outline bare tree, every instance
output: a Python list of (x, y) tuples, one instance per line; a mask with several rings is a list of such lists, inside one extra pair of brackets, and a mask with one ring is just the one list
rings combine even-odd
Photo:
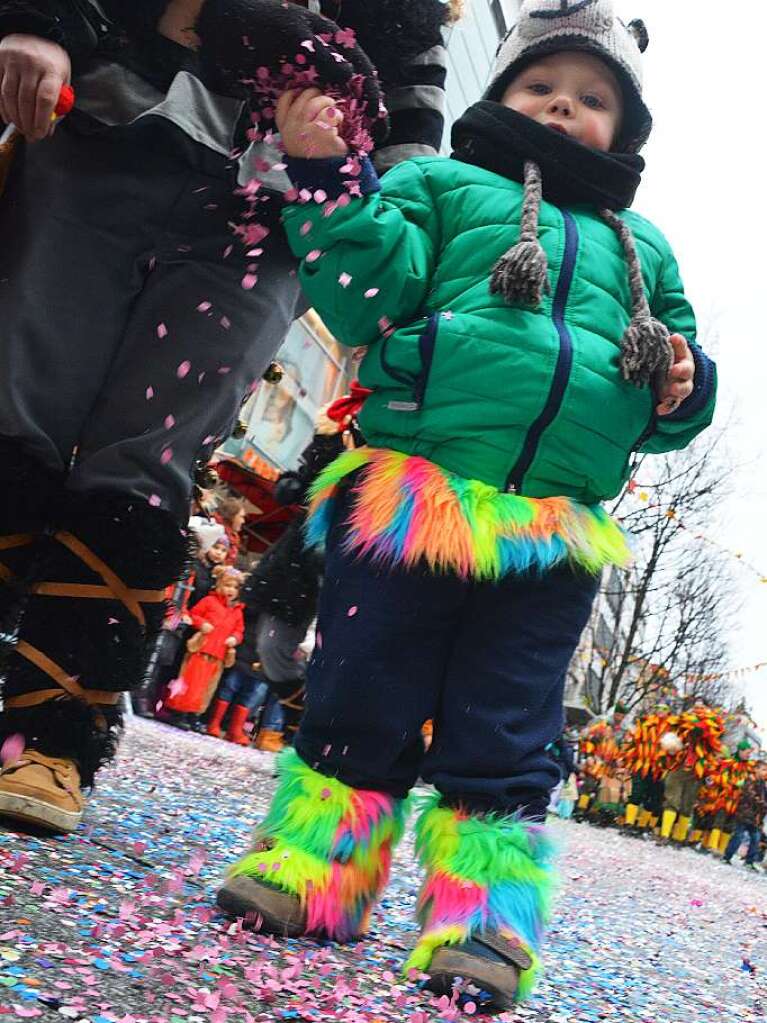
[(727, 554), (707, 540), (717, 507), (735, 472), (724, 451), (724, 430), (707, 432), (685, 451), (638, 462), (631, 480), (611, 509), (635, 538), (636, 560), (626, 572), (614, 569), (607, 573), (592, 618), (570, 669), (570, 683), (580, 689), (591, 712), (603, 713), (620, 700), (630, 708), (674, 695), (692, 697), (719, 704), (732, 704), (728, 680), (723, 677), (728, 661), (727, 637), (732, 631), (738, 607)]

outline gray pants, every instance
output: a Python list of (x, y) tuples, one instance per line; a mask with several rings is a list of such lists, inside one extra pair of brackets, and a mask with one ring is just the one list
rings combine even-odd
[[(264, 256), (249, 258), (230, 227), (243, 221), (242, 199), (234, 196), (234, 174), (224, 157), (192, 141), (171, 124), (149, 121), (88, 136), (64, 122), (53, 139), (23, 148), (0, 204), (0, 436), (17, 439), (24, 451), (55, 472), (69, 471), (67, 487), (80, 492), (105, 490), (152, 501), (186, 521), (194, 463), (230, 433), (242, 399), (264, 371), (295, 315), (300, 293), (291, 256), (279, 226), (263, 241)], [(251, 291), (241, 287), (248, 263), (258, 262), (258, 283)]]

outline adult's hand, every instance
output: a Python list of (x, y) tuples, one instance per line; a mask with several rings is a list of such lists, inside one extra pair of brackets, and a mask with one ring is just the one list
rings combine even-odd
[(66, 50), (58, 44), (34, 35), (11, 34), (0, 40), (0, 119), (7, 124), (13, 123), (29, 142), (39, 141), (51, 134), (54, 124), (52, 118), (62, 86), (71, 82), (71, 62)]

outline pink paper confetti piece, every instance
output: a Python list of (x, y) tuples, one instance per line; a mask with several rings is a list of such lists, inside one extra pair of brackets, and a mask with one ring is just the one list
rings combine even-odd
[(179, 379), (183, 379), (187, 376), (191, 369), (191, 363), (189, 360), (185, 360), (180, 363), (176, 370), (176, 374)]
[(349, 286), (353, 279), (351, 275), (345, 272), (343, 272), (339, 277), (338, 281), (341, 286), (345, 288)]
[(211, 308), (212, 303), (208, 301), (204, 301), (199, 303), (197, 307), (197, 311), (202, 312), (208, 312)]
[(168, 334), (168, 330), (164, 322), (162, 322), (157, 325), (156, 331), (158, 339), (164, 339)]
[(241, 280), (241, 287), (245, 290), (252, 290), (258, 282), (258, 275), (254, 273), (246, 273)]
[(316, 261), (320, 258), (322, 254), (321, 250), (315, 249), (309, 252), (305, 258), (308, 263), (311, 263)]
[(15, 733), (7, 737), (0, 748), (0, 764), (4, 765), (15, 761), (21, 757), (25, 747), (25, 737), (20, 733)]
[(351, 618), (357, 615), (358, 611), (358, 607), (356, 605), (350, 607), (347, 612), (347, 617)]
[(162, 503), (160, 496), (156, 494), (151, 494), (147, 502), (153, 507), (160, 507)]
[(164, 425), (165, 429), (172, 429), (176, 422), (174, 417), (172, 414), (168, 414), (164, 420)]
[(146, 400), (151, 400), (154, 396), (155, 393), (153, 388), (150, 385), (146, 390), (145, 394)]
[(172, 460), (173, 456), (173, 450), (170, 446), (163, 449), (160, 458), (161, 464), (166, 465)]
[(376, 288), (370, 288), (365, 291), (364, 296), (367, 299), (374, 297), (379, 294), (380, 289)]

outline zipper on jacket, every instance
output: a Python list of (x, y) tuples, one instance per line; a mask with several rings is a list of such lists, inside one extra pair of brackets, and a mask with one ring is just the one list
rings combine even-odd
[(544, 431), (550, 426), (560, 409), (568, 383), (573, 361), (573, 347), (572, 338), (565, 321), (565, 311), (573, 279), (579, 244), (579, 236), (576, 223), (570, 212), (562, 211), (565, 233), (565, 246), (563, 259), (552, 305), (552, 317), (559, 339), (559, 353), (549, 394), (542, 412), (529, 429), (519, 458), (509, 474), (506, 484), (506, 492), (521, 493), (524, 478), (534, 459)]

